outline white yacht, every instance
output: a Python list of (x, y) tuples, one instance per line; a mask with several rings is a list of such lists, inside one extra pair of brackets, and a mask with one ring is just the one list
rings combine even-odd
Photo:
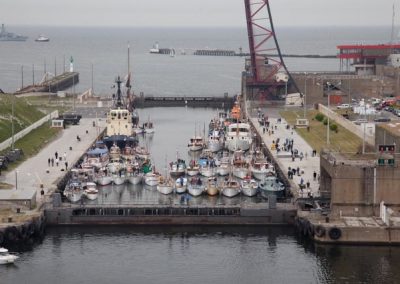
[(203, 149), (204, 147), (204, 142), (203, 137), (199, 136), (194, 136), (192, 137), (191, 137), (189, 142), (188, 145), (190, 151), (199, 151)]
[(157, 185), (157, 191), (165, 195), (171, 194), (172, 193), (174, 188), (174, 184), (170, 177), (165, 177), (161, 176)]
[(220, 151), (223, 147), (224, 145), (224, 138), (221, 134), (219, 130), (213, 130), (211, 134), (208, 137), (207, 144), (207, 148), (211, 150), (212, 152), (216, 152)]
[(81, 200), (83, 194), (83, 190), (81, 182), (75, 181), (70, 181), (64, 190), (64, 195), (66, 196), (69, 201), (74, 203), (80, 201), (80, 198)]
[(233, 197), (239, 194), (241, 190), (239, 182), (231, 178), (229, 178), (226, 182), (225, 180), (221, 188), (221, 192), (224, 196), (229, 197)]
[(252, 137), (250, 128), (250, 124), (246, 123), (233, 123), (228, 126), (228, 131), (227, 129), (225, 145), (230, 151), (242, 150), (245, 151), (249, 149), (251, 145), (252, 141)]
[(83, 186), (83, 190), (86, 197), (90, 200), (94, 200), (98, 198), (98, 189), (96, 188), (96, 184), (93, 182), (88, 182)]
[(0, 247), (0, 264), (8, 264), (15, 263), (13, 262), (19, 258), (19, 257), (13, 254), (10, 254), (6, 248)]
[(193, 196), (199, 196), (204, 192), (205, 188), (205, 186), (199, 177), (192, 177), (189, 183), (188, 184), (188, 192)]
[(245, 179), (241, 181), (241, 190), (244, 195), (251, 197), (256, 195), (258, 190), (258, 188), (259, 186), (257, 181), (253, 179)]
[(159, 173), (149, 172), (144, 175), (144, 180), (145, 184), (149, 185), (150, 186), (154, 186), (158, 185), (160, 176), (162, 176)]

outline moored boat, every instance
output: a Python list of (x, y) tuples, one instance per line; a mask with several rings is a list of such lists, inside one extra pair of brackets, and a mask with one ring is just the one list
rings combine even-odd
[(188, 142), (188, 147), (190, 151), (199, 151), (203, 149), (204, 147), (204, 142), (203, 137), (199, 136), (193, 136), (192, 138), (191, 136), (189, 143)]
[(94, 200), (98, 198), (98, 189), (96, 188), (96, 184), (92, 182), (87, 182), (84, 186), (83, 184), (83, 188), (85, 196), (90, 200)]
[(64, 193), (64, 197), (65, 195), (69, 201), (73, 203), (80, 201), (82, 197), (83, 193), (82, 185), (81, 182), (77, 181), (70, 181), (66, 186), (63, 193)]
[(202, 181), (199, 177), (192, 177), (189, 182), (188, 185), (188, 192), (193, 196), (199, 196), (204, 192), (205, 188), (205, 186)]
[(160, 176), (157, 186), (157, 191), (165, 195), (171, 194), (172, 193), (174, 188), (174, 184), (171, 179), (172, 178)]
[(200, 170), (200, 168), (198, 164), (195, 160), (191, 160), (188, 167), (186, 168), (186, 172), (188, 176), (195, 176), (199, 174)]
[(241, 181), (241, 192), (245, 195), (251, 197), (256, 195), (258, 190), (258, 186), (259, 186), (257, 181), (249, 178), (250, 179), (245, 179)]
[(213, 196), (217, 195), (219, 192), (218, 184), (217, 183), (217, 179), (215, 178), (208, 178), (207, 183), (205, 189), (206, 190), (208, 195)]
[(175, 190), (178, 194), (186, 192), (187, 188), (187, 183), (188, 181), (186, 177), (180, 176), (182, 177), (177, 178), (175, 182)]
[(154, 186), (158, 185), (160, 176), (160, 174), (156, 172), (149, 172), (144, 175), (144, 180), (145, 184), (149, 185), (150, 186)]
[(0, 247), (0, 264), (11, 264), (15, 262), (19, 257), (17, 255), (11, 254), (9, 252), (6, 248)]
[(221, 192), (224, 196), (229, 197), (233, 197), (239, 194), (240, 192), (240, 186), (239, 182), (231, 178), (227, 179), (229, 180), (224, 181), (221, 188)]
[(275, 195), (278, 197), (284, 197), (285, 187), (283, 183), (279, 181), (279, 179), (274, 176), (267, 176), (264, 180), (260, 182), (259, 186), (261, 194), (263, 197), (268, 198), (269, 195)]
[(252, 141), (252, 137), (250, 129), (250, 124), (241, 122), (243, 123), (233, 123), (228, 126), (228, 131), (227, 129), (225, 145), (230, 151), (242, 150), (245, 151), (249, 149), (251, 145)]

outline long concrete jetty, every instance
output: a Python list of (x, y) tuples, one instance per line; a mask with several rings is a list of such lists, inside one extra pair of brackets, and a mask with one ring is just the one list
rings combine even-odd
[(15, 92), (17, 94), (29, 93), (36, 92), (55, 92), (64, 90), (78, 83), (79, 81), (79, 72), (66, 72), (45, 81), (39, 84), (35, 84), (27, 86)]

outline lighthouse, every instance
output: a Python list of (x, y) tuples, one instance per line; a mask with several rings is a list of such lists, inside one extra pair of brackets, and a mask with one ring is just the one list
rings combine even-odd
[(70, 72), (73, 72), (73, 58), (71, 55), (70, 62)]

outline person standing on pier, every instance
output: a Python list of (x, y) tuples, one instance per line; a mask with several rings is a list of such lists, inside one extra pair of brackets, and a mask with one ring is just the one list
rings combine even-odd
[(57, 161), (58, 157), (58, 152), (56, 150), (55, 154), (55, 158)]
[(69, 162), (65, 161), (65, 168), (66, 172), (68, 168), (68, 163)]
[(65, 151), (63, 155), (64, 157), (65, 162), (66, 161), (66, 157), (67, 155)]
[(51, 165), (53, 168), (54, 164), (54, 160), (55, 159), (51, 158)]
[(48, 158), (48, 165), (50, 168), (51, 159), (52, 158)]
[(316, 181), (317, 175), (316, 171), (314, 171), (313, 174), (313, 180)]

